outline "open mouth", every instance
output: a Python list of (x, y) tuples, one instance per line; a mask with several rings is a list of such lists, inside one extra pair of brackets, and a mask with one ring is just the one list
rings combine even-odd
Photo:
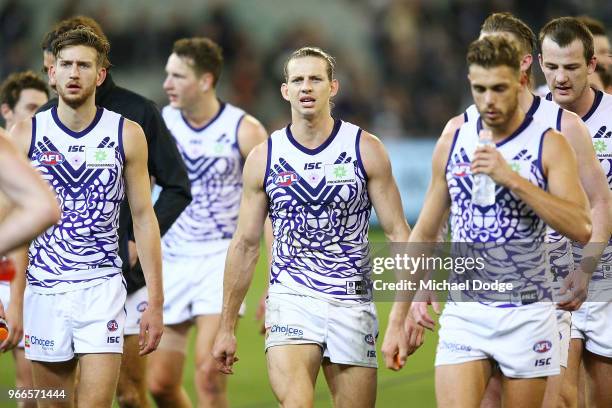
[(312, 97), (308, 96), (304, 96), (299, 99), (301, 105), (305, 107), (313, 107), (315, 103), (316, 99)]

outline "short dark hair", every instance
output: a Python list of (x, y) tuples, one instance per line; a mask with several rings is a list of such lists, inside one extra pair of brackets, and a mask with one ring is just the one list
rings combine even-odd
[(549, 21), (541, 30), (539, 36), (540, 49), (545, 38), (549, 38), (561, 47), (565, 47), (569, 45), (577, 39), (581, 41), (583, 45), (584, 56), (587, 63), (591, 60), (594, 54), (594, 48), (593, 37), (587, 26), (574, 17), (562, 17)]
[(75, 29), (70, 30), (58, 36), (51, 45), (53, 54), (56, 58), (61, 50), (67, 47), (72, 46), (84, 45), (93, 48), (97, 51), (97, 65), (104, 68), (108, 67), (110, 64), (108, 60), (108, 54), (110, 50), (110, 45), (106, 39), (95, 34), (93, 30), (86, 26), (80, 26)]
[(606, 30), (604, 25), (601, 21), (596, 19), (589, 16), (583, 15), (576, 18), (587, 27), (593, 36), (606, 36)]
[(21, 95), (21, 92), (26, 89), (34, 89), (45, 93), (49, 97), (49, 91), (45, 82), (37, 75), (32, 71), (25, 71), (11, 74), (0, 86), (0, 104), (6, 103), (12, 110), (19, 100)]
[(288, 72), (287, 68), (290, 61), (297, 58), (308, 57), (314, 57), (322, 59), (326, 62), (327, 67), (326, 72), (330, 81), (334, 79), (335, 75), (335, 59), (331, 55), (320, 48), (307, 46), (308, 47), (303, 47), (296, 50), (289, 56), (285, 63), (284, 67), (284, 71), (285, 81), (289, 80), (288, 79)]
[(97, 21), (90, 17), (79, 15), (59, 21), (50, 31), (45, 34), (41, 43), (41, 47), (43, 51), (52, 52), (52, 43), (57, 37), (66, 32), (77, 28), (83, 26), (90, 28), (96, 35), (107, 41), (108, 40), (101, 27)]
[(468, 66), (475, 65), (481, 66), (485, 68), (492, 68), (500, 66), (507, 66), (518, 72), (520, 71), (520, 56), (516, 42), (500, 36), (488, 36), (473, 42), (469, 45), (466, 59), (467, 59)]
[(209, 38), (201, 37), (193, 37), (180, 39), (175, 42), (172, 51), (180, 57), (189, 58), (193, 61), (193, 68), (196, 74), (200, 75), (204, 73), (210, 73), (213, 77), (213, 85), (216, 86), (222, 71), (223, 63), (223, 57), (222, 48), (215, 42)]
[(500, 13), (493, 13), (486, 18), (481, 27), (481, 32), (505, 32), (513, 34), (515, 36), (523, 50), (531, 54), (537, 49), (537, 37), (531, 28), (521, 20), (508, 12), (502, 12)]

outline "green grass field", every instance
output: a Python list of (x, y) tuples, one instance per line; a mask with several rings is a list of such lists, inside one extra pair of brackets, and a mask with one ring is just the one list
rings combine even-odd
[[(252, 286), (247, 296), (247, 313), (240, 323), (237, 336), (239, 361), (229, 382), (229, 396), (232, 407), (269, 407), (277, 405), (268, 383), (263, 345), (263, 337), (257, 333), (258, 324), (253, 316), (266, 281), (265, 259), (262, 255), (256, 271)], [(426, 408), (435, 406), (433, 366), (435, 349), (437, 342), (435, 334), (427, 332), (425, 344), (409, 359), (405, 368), (398, 373), (385, 369), (381, 357), (380, 348), (391, 303), (381, 302), (377, 304), (380, 323), (380, 334), (377, 345), (379, 359), (377, 407), (413, 406)], [(14, 369), (11, 355), (4, 354), (0, 356), (0, 390), (6, 390), (14, 387)], [(194, 335), (191, 338), (188, 362), (186, 368), (184, 384), (191, 398), (195, 403), (195, 394), (193, 382), (193, 346)], [(315, 407), (332, 407), (330, 397), (322, 373), (317, 386)], [(370, 235), (371, 242), (384, 242), (384, 237), (380, 231), (373, 230)], [(0, 408), (15, 406), (7, 401), (3, 394), (0, 398)]]

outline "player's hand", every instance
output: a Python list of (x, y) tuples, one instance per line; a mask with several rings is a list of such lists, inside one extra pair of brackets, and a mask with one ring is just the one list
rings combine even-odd
[(9, 332), (9, 336), (4, 341), (0, 343), (0, 352), (5, 352), (14, 348), (17, 346), (23, 337), (23, 307), (10, 307), (13, 305), (9, 305), (6, 311), (0, 310), (0, 314), (5, 316), (5, 318)]
[(405, 321), (404, 328), (406, 333), (407, 345), (407, 356), (412, 355), (424, 342), (424, 330), (423, 326), (419, 325), (409, 314)]
[(477, 174), (481, 173), (489, 175), (494, 180), (496, 184), (508, 187), (512, 179), (516, 174), (509, 165), (498, 150), (492, 146), (479, 146), (476, 150), (471, 163), (471, 167), (472, 173)]
[(394, 371), (398, 371), (404, 367), (408, 354), (408, 341), (404, 327), (404, 322), (398, 323), (389, 322), (384, 338), (381, 350), (383, 354), (386, 367)]
[(225, 374), (233, 374), (233, 364), (239, 360), (236, 355), (237, 344), (235, 336), (232, 332), (220, 330), (217, 335), (212, 350), (213, 357), (217, 363), (218, 370)]
[(434, 293), (430, 291), (419, 292), (415, 297), (421, 301), (415, 301), (411, 303), (409, 314), (417, 324), (432, 331), (435, 329), (435, 322), (431, 317), (428, 310), (428, 305), (431, 305), (435, 313), (439, 315), (441, 311), (440, 303), (437, 301)]
[(6, 319), (5, 311), (3, 305), (2, 301), (0, 299), (0, 318)]
[(134, 268), (138, 261), (138, 254), (136, 244), (133, 240), (128, 240), (128, 256), (129, 264), (130, 268)]
[(163, 318), (162, 307), (149, 304), (143, 313), (140, 322), (139, 345), (139, 355), (142, 356), (150, 353), (156, 350), (160, 342), (163, 331)]
[(571, 311), (578, 310), (582, 304), (586, 299), (588, 291), (588, 286), (591, 278), (591, 274), (584, 271), (579, 265), (569, 273), (563, 281), (563, 284), (559, 292), (561, 299), (557, 303), (557, 308), (562, 310)]
[(265, 312), (266, 308), (267, 290), (262, 296), (260, 299), (255, 315), (255, 319), (260, 322), (259, 327), (259, 334), (265, 334), (266, 330), (265, 325)]

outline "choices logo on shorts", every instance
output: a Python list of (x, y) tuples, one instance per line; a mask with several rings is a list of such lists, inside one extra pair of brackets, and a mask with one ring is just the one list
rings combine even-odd
[(30, 348), (34, 346), (40, 346), (43, 350), (48, 351), (54, 351), (54, 340), (51, 340), (35, 336), (25, 335), (24, 338), (24, 344), (26, 348)]
[(538, 353), (545, 353), (551, 350), (552, 348), (552, 344), (550, 341), (546, 340), (542, 340), (534, 344), (533, 348), (533, 352), (534, 351)]
[(109, 332), (113, 332), (117, 330), (119, 326), (116, 320), (110, 320), (107, 324), (107, 328)]
[(468, 352), (472, 351), (472, 347), (469, 345), (458, 343), (442, 341), (440, 341), (439, 346), (442, 349), (446, 349), (452, 352)]
[(286, 336), (293, 337), (302, 337), (304, 333), (302, 329), (295, 328), (288, 325), (284, 326), (275, 325), (271, 326), (270, 333), (278, 333)]

